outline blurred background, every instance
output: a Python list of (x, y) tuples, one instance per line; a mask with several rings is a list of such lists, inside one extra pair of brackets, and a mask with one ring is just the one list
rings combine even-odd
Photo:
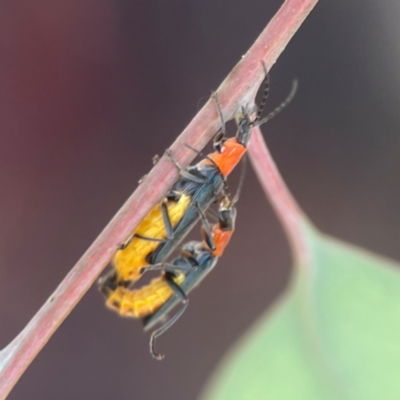
[[(168, 1), (86, 0), (52, 1), (4, 0), (0, 5), (0, 345), (4, 348), (28, 322), (138, 184), (138, 180), (151, 168), (153, 155), (163, 153), (251, 45), (282, 3), (277, 0)], [(400, 115), (397, 109), (400, 99), (399, 1), (321, 1), (278, 60), (271, 73), (270, 111), (287, 95), (293, 78), (299, 78), (300, 88), (294, 103), (263, 129), (270, 149), (290, 189), (310, 218), (323, 231), (399, 261), (400, 203), (400, 156)], [(139, 321), (119, 318), (106, 309), (95, 285), (87, 294), (28, 369), (12, 393), (9, 399), (194, 399), (225, 352), (281, 294), (290, 277), (291, 256), (281, 228), (249, 168), (240, 202), (237, 231), (229, 248), (212, 274), (191, 296), (190, 308), (178, 323), (158, 341), (158, 349), (167, 354), (164, 362), (155, 362), (148, 353), (148, 336), (143, 333)]]

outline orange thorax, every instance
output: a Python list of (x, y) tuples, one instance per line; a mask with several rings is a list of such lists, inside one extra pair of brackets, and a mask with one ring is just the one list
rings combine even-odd
[(232, 171), (240, 161), (247, 150), (248, 149), (238, 142), (237, 142), (236, 138), (229, 138), (223, 145), (221, 152), (216, 152), (212, 153), (208, 156), (209, 158), (202, 161), (203, 164), (211, 165), (212, 163), (209, 159), (211, 159), (219, 168), (223, 176), (227, 177)]

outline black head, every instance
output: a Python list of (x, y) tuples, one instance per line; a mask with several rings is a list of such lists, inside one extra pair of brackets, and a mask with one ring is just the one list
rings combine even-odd
[(250, 120), (249, 112), (244, 109), (246, 108), (242, 107), (242, 115), (238, 123), (238, 129), (236, 134), (236, 138), (237, 142), (241, 144), (245, 147), (248, 147), (251, 137), (251, 129), (253, 126), (254, 122)]
[(221, 203), (218, 211), (219, 221), (220, 228), (225, 231), (230, 231), (234, 230), (237, 212), (236, 209), (235, 204), (236, 203), (231, 201), (226, 197)]

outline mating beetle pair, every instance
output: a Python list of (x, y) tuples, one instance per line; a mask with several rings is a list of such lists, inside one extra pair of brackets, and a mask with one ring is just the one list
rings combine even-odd
[[(235, 204), (238, 194), (232, 202), (226, 192), (226, 179), (246, 153), (251, 136), (252, 127), (265, 123), (283, 109), (294, 97), (297, 86), (295, 83), (287, 99), (264, 119), (260, 119), (268, 95), (269, 79), (266, 72), (264, 97), (253, 122), (247, 110), (243, 110), (239, 119), (236, 137), (225, 139), (225, 124), (216, 94), (214, 95), (222, 123), (222, 130), (214, 140), (214, 151), (197, 164), (182, 171), (169, 152), (169, 157), (180, 171), (181, 177), (168, 193), (163, 203), (155, 206), (145, 218), (128, 241), (121, 245), (113, 261), (114, 270), (99, 281), (101, 291), (106, 295), (106, 305), (124, 316), (143, 318), (145, 330), (149, 330), (165, 318), (174, 306), (180, 302), (184, 304), (183, 308), (161, 327), (153, 332), (150, 343), (151, 353), (157, 359), (164, 358), (154, 351), (154, 340), (168, 329), (184, 312), (188, 304), (187, 294), (202, 281), (215, 265), (227, 245), (234, 230), (236, 214)], [(170, 263), (164, 262), (201, 217), (203, 224), (203, 242), (190, 242), (183, 246), (181, 254)], [(162, 269), (162, 275), (139, 289), (132, 289), (131, 285), (140, 278), (144, 271)], [(215, 201), (220, 202), (218, 213), (218, 222), (211, 229), (205, 214), (210, 205)]]

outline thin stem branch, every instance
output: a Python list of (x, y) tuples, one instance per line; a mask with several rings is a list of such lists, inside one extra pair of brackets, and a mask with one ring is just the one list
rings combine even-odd
[(292, 253), (298, 265), (306, 265), (310, 257), (306, 238), (304, 234), (304, 224), (307, 219), (289, 191), (282, 178), (271, 155), (265, 142), (259, 127), (253, 128), (252, 139), (248, 150), (251, 162), (266, 195), (269, 199), (275, 211), (283, 226), (292, 249)]
[[(153, 206), (159, 202), (178, 177), (178, 173), (166, 157), (162, 158), (85, 253), (38, 312), (18, 336), (4, 349), (0, 352), (0, 399), (5, 399), (25, 370), (110, 261), (116, 250), (119, 243), (123, 242), (136, 228)], [(244, 57), (227, 77), (218, 90), (218, 95), (226, 120), (232, 119), (242, 104), (252, 104), (259, 85), (263, 78), (262, 59), (269, 70), (318, 0), (287, 0)], [(185, 168), (195, 157), (195, 153), (182, 144), (186, 143), (198, 149), (203, 148), (216, 132), (220, 123), (216, 108), (212, 101), (208, 101), (170, 148), (178, 162)]]

